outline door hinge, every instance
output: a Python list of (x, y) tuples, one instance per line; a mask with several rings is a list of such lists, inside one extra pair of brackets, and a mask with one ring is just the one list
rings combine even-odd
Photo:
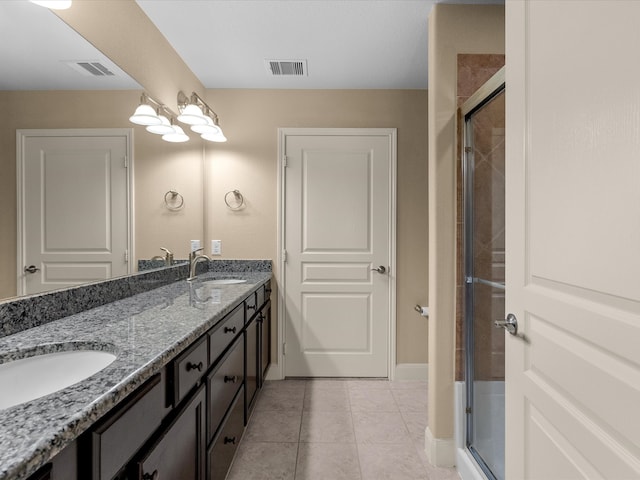
[(123, 157), (124, 168), (128, 168), (128, 157), (126, 156)]
[(282, 259), (283, 263), (286, 263), (287, 261), (287, 252), (288, 251), (284, 250), (282, 252)]
[(283, 167), (288, 167), (288, 158), (287, 156), (283, 156)]
[(466, 407), (465, 412), (467, 414), (471, 414), (472, 412), (472, 408), (470, 407)]
[(282, 352), (283, 356), (286, 355), (286, 342), (283, 342), (282, 347)]
[(125, 250), (124, 253), (124, 259), (125, 263), (128, 263), (129, 261), (129, 254), (128, 250)]
[(472, 152), (472, 148), (468, 146), (464, 147), (465, 154), (466, 153), (470, 153)]

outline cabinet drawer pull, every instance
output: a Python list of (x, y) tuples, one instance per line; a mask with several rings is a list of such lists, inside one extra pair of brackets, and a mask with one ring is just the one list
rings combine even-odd
[(224, 333), (236, 333), (236, 328), (235, 326), (233, 327), (224, 327)]
[(258, 318), (257, 317), (257, 322), (261, 322), (260, 323), (264, 322), (265, 318), (264, 314), (261, 311)]
[(154, 470), (152, 474), (147, 473), (143, 474), (142, 479), (145, 480), (159, 480), (159, 475), (158, 470)]
[(247, 305), (247, 309), (250, 310), (254, 310), (258, 307), (255, 304), (253, 305)]
[(237, 376), (235, 375), (232, 376), (226, 375), (224, 377), (224, 383), (236, 383), (237, 381)]
[(235, 446), (236, 439), (235, 435), (234, 437), (225, 437), (223, 442), (225, 445), (228, 444), (234, 444)]
[(202, 371), (203, 367), (203, 363), (201, 360), (199, 363), (195, 364), (191, 362), (188, 362), (186, 365), (186, 370), (189, 371), (193, 370), (197, 370), (200, 372)]

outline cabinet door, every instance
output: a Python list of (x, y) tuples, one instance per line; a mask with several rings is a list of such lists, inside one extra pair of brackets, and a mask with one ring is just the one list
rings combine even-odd
[(246, 371), (245, 375), (246, 411), (246, 417), (245, 421), (247, 421), (249, 416), (249, 411), (252, 409), (258, 385), (258, 323), (254, 317), (247, 327), (245, 333), (245, 350), (246, 354), (245, 367)]
[(205, 404), (206, 396), (204, 386), (201, 386), (181, 410), (163, 433), (144, 452), (141, 457), (133, 466), (136, 474), (132, 477), (141, 480), (171, 479), (190, 480), (203, 480), (204, 455), (205, 451)]
[(224, 480), (239, 444), (244, 430), (244, 392), (241, 390), (237, 395), (229, 411), (222, 424), (221, 429), (209, 448), (208, 455), (208, 469), (207, 480)]
[(259, 357), (260, 361), (259, 366), (259, 387), (262, 387), (264, 383), (266, 372), (270, 364), (271, 352), (271, 313), (270, 304), (269, 300), (260, 313), (259, 320), (260, 325), (259, 332), (259, 346), (260, 344)]

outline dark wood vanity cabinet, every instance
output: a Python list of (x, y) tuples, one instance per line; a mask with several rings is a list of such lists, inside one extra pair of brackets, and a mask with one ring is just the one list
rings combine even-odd
[[(191, 480), (223, 480), (226, 476), (270, 362), (271, 311), (269, 283), (257, 289), (213, 327), (184, 350), (160, 372), (147, 381), (81, 437), (78, 442), (78, 478), (93, 480), (151, 480), (168, 479)], [(45, 468), (34, 479), (58, 479)]]

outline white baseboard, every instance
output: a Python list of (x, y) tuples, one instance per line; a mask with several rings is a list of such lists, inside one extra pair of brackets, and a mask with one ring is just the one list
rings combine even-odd
[[(397, 381), (422, 381), (424, 382), (428, 381), (428, 364), (425, 363), (415, 364), (404, 363), (406, 364), (397, 364), (395, 368), (395, 374), (393, 379)], [(268, 380), (281, 380), (284, 378), (282, 370), (277, 363), (272, 363), (267, 372), (265, 379)]]
[(462, 480), (487, 480), (487, 478), (469, 452), (466, 448), (458, 448), (456, 454), (456, 467), (458, 474)]
[(283, 380), (284, 378), (282, 374), (282, 370), (277, 363), (271, 363), (267, 371), (265, 376), (265, 380), (269, 381), (272, 380)]
[(438, 467), (451, 467), (455, 466), (456, 460), (456, 451), (455, 442), (453, 438), (440, 439), (433, 436), (428, 425), (425, 430), (425, 451), (428, 459), (431, 464)]
[(396, 381), (428, 381), (428, 363), (403, 363), (401, 364), (397, 364), (395, 368), (395, 374), (393, 379)]

